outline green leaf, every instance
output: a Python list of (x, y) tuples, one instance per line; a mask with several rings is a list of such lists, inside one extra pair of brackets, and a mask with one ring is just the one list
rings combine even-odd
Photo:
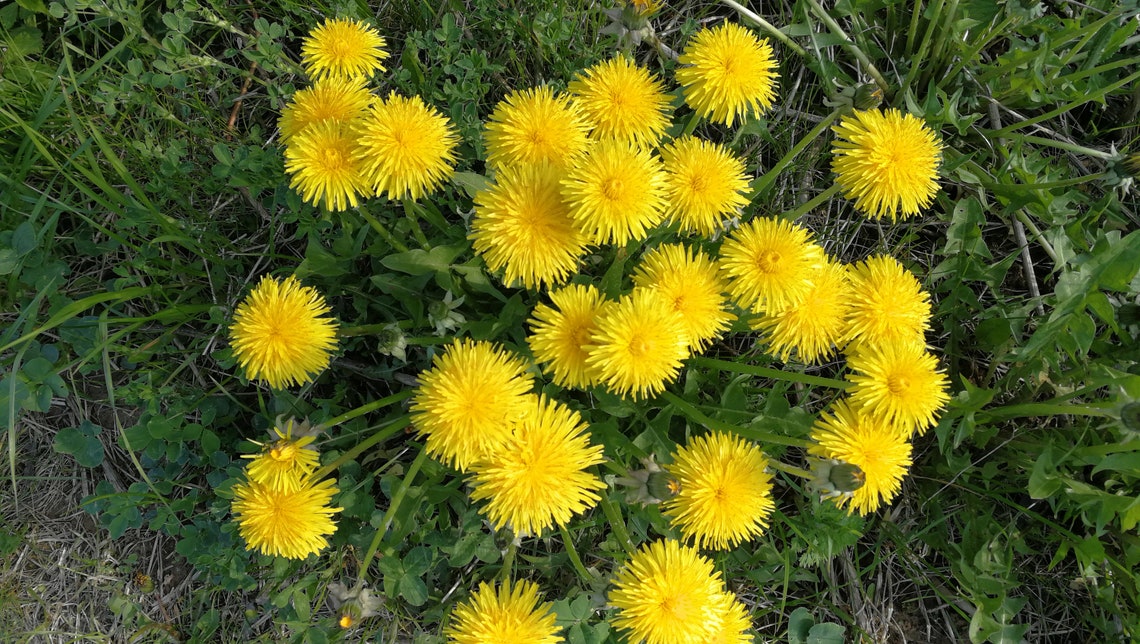
[(412, 275), (422, 275), (436, 273), (446, 273), (454, 260), (469, 247), (465, 244), (458, 244), (449, 246), (437, 246), (428, 251), (416, 249), (387, 256), (381, 259), (381, 264), (388, 268)]
[(803, 607), (799, 607), (789, 616), (788, 639), (788, 644), (804, 644), (812, 627), (815, 623), (814, 618), (809, 610)]
[(468, 172), (456, 172), (452, 178), (452, 182), (461, 187), (469, 197), (474, 198), (477, 192), (485, 190), (492, 184), (487, 177), (479, 174)]
[(806, 644), (844, 644), (845, 640), (845, 630), (842, 625), (833, 623), (822, 623), (814, 625), (810, 630), (806, 640)]
[(405, 575), (398, 581), (398, 593), (410, 604), (414, 606), (421, 606), (426, 602), (428, 594), (426, 584), (418, 577), (409, 575)]
[(1133, 475), (1140, 475), (1140, 452), (1129, 452), (1108, 455), (1094, 467), (1092, 473), (1094, 474), (1101, 471), (1108, 470), (1121, 472)]
[(54, 442), (54, 450), (60, 453), (72, 455), (80, 465), (89, 468), (93, 468), (102, 464), (104, 457), (104, 452), (102, 444), (98, 438), (101, 428), (86, 420), (78, 427), (71, 427), (62, 429), (56, 434)]

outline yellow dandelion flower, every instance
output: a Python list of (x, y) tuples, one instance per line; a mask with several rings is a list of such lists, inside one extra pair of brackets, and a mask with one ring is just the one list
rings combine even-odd
[(596, 321), (611, 303), (592, 285), (572, 284), (548, 294), (555, 308), (541, 303), (535, 307), (530, 322), (531, 334), (528, 338), (528, 343), (537, 362), (544, 365), (544, 372), (552, 375), (555, 383), (564, 387), (587, 388), (597, 383), (597, 374), (587, 366), (588, 343), (596, 327)]
[(759, 447), (736, 436), (714, 431), (708, 435), (695, 437), (675, 453), (674, 462), (664, 468), (678, 480), (679, 492), (662, 503), (663, 512), (687, 540), (694, 539), (697, 546), (722, 550), (734, 547), (743, 541), (762, 534), (773, 509), (771, 474), (766, 472), (767, 461)]
[(774, 100), (777, 62), (772, 48), (766, 39), (758, 39), (750, 30), (735, 23), (726, 22), (714, 28), (701, 30), (691, 40), (678, 60), (681, 65), (676, 72), (676, 78), (683, 88), (685, 102), (698, 114), (715, 122), (732, 126), (738, 115), (742, 120), (751, 115), (756, 116), (772, 106)]
[(639, 287), (655, 289), (672, 303), (672, 308), (681, 315), (691, 351), (703, 351), (712, 340), (729, 327), (734, 315), (726, 310), (727, 301), (724, 295), (727, 286), (719, 271), (717, 264), (701, 251), (694, 251), (680, 244), (664, 244), (644, 254), (633, 276), (634, 284)]
[(551, 602), (540, 603), (538, 585), (529, 581), (505, 582), (496, 589), (483, 581), (469, 599), (457, 605), (452, 614), (452, 623), (444, 630), (450, 644), (502, 644), (507, 643), (554, 644), (564, 641), (558, 634), (561, 629), (556, 623), (556, 617)]
[(665, 200), (665, 174), (659, 158), (631, 144), (614, 140), (595, 142), (586, 156), (571, 168), (563, 181), (563, 197), (569, 205), (571, 216), (590, 238), (593, 243), (611, 242), (623, 246), (627, 241), (644, 239), (650, 230), (664, 220)]
[(655, 395), (664, 389), (666, 383), (677, 376), (683, 360), (689, 356), (688, 343), (684, 320), (665, 297), (651, 289), (636, 289), (607, 308), (599, 317), (588, 348), (587, 369), (595, 369), (599, 382), (618, 395), (630, 395), (635, 399)]
[(336, 347), (337, 322), (323, 316), (330, 311), (322, 296), (314, 288), (301, 286), (293, 275), (280, 282), (265, 275), (258, 284), (236, 308), (230, 330), (234, 356), (249, 378), (265, 380), (272, 388), (279, 389), (291, 384), (304, 385), (327, 366)]
[(295, 92), (283, 110), (278, 121), (282, 141), (287, 143), (297, 134), (314, 124), (326, 121), (334, 121), (348, 123), (363, 115), (373, 99), (363, 80), (339, 77), (331, 77), (317, 80), (311, 87)]
[(357, 20), (345, 19), (330, 19), (313, 29), (303, 41), (301, 55), (302, 65), (309, 76), (317, 79), (334, 76), (358, 78), (366, 78), (379, 71), (386, 71), (381, 62), (390, 55), (383, 49), (386, 43), (383, 37), (373, 28)]
[(453, 174), (458, 136), (449, 119), (434, 108), (427, 106), (419, 96), (407, 98), (391, 93), (385, 101), (376, 101), (362, 119), (357, 122), (355, 133), (359, 140), (356, 157), (361, 166), (366, 181), (378, 197), (386, 193), (389, 199), (398, 200), (408, 196), (415, 201), (434, 191)]
[(506, 165), (548, 163), (561, 168), (566, 167), (584, 152), (587, 145), (589, 127), (579, 107), (567, 95), (555, 94), (550, 87), (542, 87), (512, 91), (497, 105), (485, 127), (484, 139), (488, 164), (497, 169)]
[(617, 628), (627, 632), (628, 641), (650, 644), (705, 644), (721, 630), (731, 608), (732, 597), (725, 592), (723, 582), (710, 560), (700, 555), (698, 550), (668, 539), (653, 542), (644, 546), (631, 556), (618, 571), (608, 600), (617, 610), (611, 623)]
[(837, 136), (832, 152), (834, 156), (832, 166), (845, 197), (855, 200), (855, 207), (875, 220), (888, 215), (892, 222), (916, 215), (930, 204), (938, 189), (938, 171), (941, 159), (942, 144), (921, 119), (893, 108), (886, 110), (873, 109), (845, 115), (833, 129)]
[(796, 305), (764, 315), (753, 322), (752, 327), (766, 334), (768, 352), (786, 362), (794, 351), (799, 360), (808, 364), (816, 363), (828, 357), (836, 346), (841, 346), (848, 329), (848, 315), (852, 294), (847, 265), (840, 262), (827, 261), (822, 269), (813, 274), (811, 287)]
[(413, 422), (420, 432), (427, 436), (426, 447), (428, 454), (465, 472), (474, 461), (489, 454), (510, 439), (513, 424), (529, 411), (529, 393), (533, 387), (532, 377), (524, 360), (488, 342), (461, 339), (450, 344), (441, 355), (434, 356), (432, 368), (420, 374), (418, 387), (411, 406)]
[(949, 399), (947, 392), (949, 382), (945, 374), (938, 371), (936, 358), (922, 347), (914, 344), (886, 344), (878, 346), (867, 346), (850, 356), (847, 363), (851, 371), (846, 378), (855, 385), (848, 392), (852, 405), (861, 407), (863, 412), (878, 416), (909, 436), (912, 432), (923, 433), (936, 422), (937, 415)]
[(723, 618), (721, 628), (708, 637), (707, 644), (752, 644), (754, 640), (747, 632), (752, 626), (747, 608), (738, 600), (730, 594), (731, 601)]
[(319, 466), (318, 451), (310, 445), (315, 441), (315, 436), (301, 436), (295, 439), (292, 436), (293, 421), (289, 421), (284, 432), (277, 426), (273, 429), (280, 439), (266, 446), (258, 454), (242, 456), (253, 460), (246, 466), (245, 472), (248, 480), (276, 489), (295, 488)]
[(585, 469), (603, 461), (602, 446), (590, 446), (587, 427), (577, 412), (544, 396), (531, 395), (526, 414), (514, 425), (514, 431), (502, 447), (474, 463), (471, 468), (472, 501), (487, 501), (482, 510), (496, 530), (509, 525), (516, 535), (528, 534), (537, 535), (553, 525), (565, 526), (575, 514), (580, 514), (593, 507), (600, 498), (595, 491), (605, 488), (605, 483)]
[(569, 84), (568, 89), (575, 97), (589, 124), (594, 138), (614, 138), (652, 148), (660, 140), (669, 124), (670, 98), (665, 92), (663, 83), (651, 72), (622, 54), (609, 60), (598, 63), (584, 70)]
[(233, 488), (232, 510), (239, 532), (250, 550), (256, 549), (263, 554), (298, 559), (317, 553), (329, 545), (326, 536), (335, 533), (337, 527), (332, 515), (341, 511), (340, 507), (330, 507), (331, 497), (338, 492), (333, 478), (315, 482), (307, 478), (298, 485), (287, 488), (278, 488), (252, 481), (236, 484)]
[(848, 510), (864, 515), (875, 511), (883, 504), (891, 502), (901, 488), (901, 481), (911, 464), (911, 446), (905, 437), (884, 421), (851, 407), (846, 400), (840, 400), (831, 406), (831, 413), (823, 412), (812, 428), (811, 438), (816, 444), (809, 449), (810, 453), (857, 466), (862, 471), (863, 483), (858, 489), (835, 497), (839, 506), (848, 505)]
[(877, 255), (852, 266), (849, 274), (852, 287), (852, 296), (849, 312), (847, 337), (849, 354), (864, 345), (875, 346), (887, 344), (915, 344), (925, 347), (925, 332), (929, 327), (931, 308), (929, 294), (923, 290), (917, 278), (890, 255)]
[(666, 189), (669, 206), (667, 214), (680, 225), (680, 230), (710, 236), (722, 229), (726, 219), (735, 216), (748, 202), (744, 195), (748, 185), (743, 161), (722, 145), (686, 135), (661, 149), (666, 175)]
[(321, 205), (334, 212), (357, 206), (360, 196), (367, 191), (367, 186), (359, 164), (353, 157), (357, 150), (356, 139), (346, 122), (329, 120), (311, 125), (291, 138), (285, 149), (285, 170), (290, 176), (290, 187), (296, 190), (307, 203)]
[(469, 236), (477, 253), (483, 257), (491, 271), (503, 270), (503, 282), (509, 284), (519, 280), (529, 290), (562, 283), (575, 271), (586, 246), (586, 236), (576, 227), (561, 196), (560, 187), (561, 171), (547, 164), (502, 168), (496, 174), (494, 183), (475, 195), (475, 212)]
[(813, 276), (826, 265), (826, 256), (822, 248), (813, 242), (811, 233), (798, 225), (779, 219), (758, 217), (731, 233), (720, 248), (720, 266), (729, 279), (729, 291), (741, 307), (758, 312), (773, 312), (782, 310), (803, 300), (811, 289)]

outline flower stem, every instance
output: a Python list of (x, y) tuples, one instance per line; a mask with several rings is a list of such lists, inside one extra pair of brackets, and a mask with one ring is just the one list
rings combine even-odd
[(680, 138), (691, 135), (695, 129), (700, 119), (700, 113), (694, 110), (690, 115), (689, 120), (686, 122), (682, 131), (677, 138)]
[(736, 10), (741, 15), (754, 23), (766, 31), (798, 55), (802, 57), (806, 55), (805, 50), (797, 44), (788, 36), (754, 12), (733, 0), (722, 0), (722, 3)]
[(744, 438), (761, 442), (796, 447), (806, 448), (811, 444), (806, 440), (780, 435), (749, 427), (743, 427), (711, 418), (703, 413), (694, 405), (670, 392), (664, 391), (661, 395), (686, 416), (691, 420), (711, 429), (735, 434)]
[(1018, 137), (1024, 142), (1047, 146), (1075, 153), (1082, 154), (1105, 160), (1110, 160), (1115, 157), (1110, 153), (1066, 142), (1030, 135), (1019, 135)]
[(406, 390), (360, 406), (324, 422), (322, 425), (328, 428), (334, 427), (348, 421), (381, 408), (406, 400), (414, 395), (416, 389), (408, 389)]
[(813, 198), (790, 211), (781, 214), (781, 218), (786, 220), (793, 221), (802, 215), (834, 196), (841, 188), (838, 183), (833, 183), (830, 187)]
[(851, 384), (846, 381), (799, 373), (784, 371), (756, 365), (750, 365), (699, 356), (689, 359), (690, 364), (738, 373), (758, 376), (805, 384), (822, 386), (839, 389), (847, 389)]
[(873, 64), (870, 59), (844, 31), (839, 25), (816, 0), (807, 0), (813, 11), (817, 16), (833, 33), (844, 41), (844, 45), (854, 54), (885, 95), (889, 92), (890, 88), (885, 79)]
[(396, 239), (376, 218), (371, 215), (362, 204), (356, 210), (365, 220), (380, 236), (385, 241), (394, 249), (400, 252), (407, 252), (409, 248)]
[(814, 475), (808, 470), (787, 464), (777, 460), (768, 460), (768, 466), (773, 469), (787, 473), (808, 480), (815, 479)]
[(843, 110), (839, 109), (834, 111), (826, 117), (785, 154), (776, 164), (763, 175), (751, 183), (751, 191), (748, 197), (749, 203), (753, 201), (767, 190), (776, 179), (795, 159), (802, 151), (824, 131), (842, 114)]
[(342, 465), (375, 445), (380, 443), (406, 428), (410, 423), (410, 417), (403, 416), (379, 430), (371, 436), (340, 455), (337, 459), (323, 466), (316, 471), (314, 480), (318, 480), (336, 470)]
[(504, 555), (502, 567), (499, 576), (501, 582), (506, 582), (510, 580), (512, 575), (514, 561), (519, 542), (519, 538), (512, 534), (512, 538)]
[(630, 555), (634, 554), (636, 549), (630, 537), (620, 512), (612, 502), (609, 497), (608, 490), (600, 490), (600, 496), (601, 498), (599, 504), (610, 523), (611, 529), (620, 546)]
[(360, 569), (360, 579), (358, 583), (362, 583), (379, 548), (380, 542), (394, 519), (396, 512), (410, 488), (411, 484), (427, 457), (426, 448), (421, 450), (413, 462), (392, 499), (389, 508), (385, 513), (363, 560), (363, 564)]
[(560, 531), (563, 537), (564, 545), (573, 567), (583, 582), (588, 582), (592, 579), (580, 558), (573, 543), (570, 533), (565, 525), (559, 525)]
[(405, 213), (409, 221), (412, 234), (424, 249), (430, 249), (431, 247), (418, 221), (419, 218), (427, 219), (423, 214), (423, 210), (412, 199), (404, 198), (403, 203)]

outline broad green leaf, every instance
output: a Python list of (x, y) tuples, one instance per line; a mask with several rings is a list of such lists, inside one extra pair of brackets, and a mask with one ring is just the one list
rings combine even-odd
[(71, 427), (62, 429), (57, 432), (54, 442), (54, 450), (60, 453), (72, 455), (80, 465), (90, 468), (96, 467), (102, 464), (104, 457), (103, 447), (98, 437), (101, 428), (86, 420), (78, 427)]

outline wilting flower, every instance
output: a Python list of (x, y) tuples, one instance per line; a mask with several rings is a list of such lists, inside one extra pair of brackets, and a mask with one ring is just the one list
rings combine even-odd
[(837, 180), (847, 198), (855, 200), (855, 207), (876, 220), (888, 215), (892, 221), (916, 215), (930, 204), (939, 187), (937, 182), (942, 146), (933, 132), (918, 118), (895, 109), (885, 110), (874, 109), (863, 111), (856, 110), (833, 128), (837, 136), (832, 152), (834, 156), (832, 167), (838, 176)]
[(553, 644), (564, 641), (558, 634), (561, 628), (556, 625), (556, 616), (550, 602), (540, 604), (537, 584), (527, 581), (510, 582), (506, 581), (496, 589), (492, 585), (482, 582), (472, 596), (457, 606), (452, 613), (452, 623), (444, 630), (449, 642), (453, 644), (503, 644), (508, 643)]
[(598, 63), (582, 71), (569, 85), (568, 89), (575, 97), (593, 131), (592, 136), (599, 139), (614, 138), (652, 148), (660, 140), (669, 124), (667, 116), (670, 107), (669, 96), (665, 93), (663, 83), (648, 70), (623, 55), (619, 55), (609, 60)]
[(291, 138), (285, 149), (285, 172), (290, 175), (290, 187), (296, 190), (305, 202), (315, 205), (322, 205), (330, 211), (342, 211), (358, 205), (359, 196), (367, 192), (367, 185), (360, 165), (354, 158), (357, 152), (356, 139), (346, 122), (327, 120), (309, 126)]
[(406, 99), (392, 92), (385, 101), (375, 101), (365, 116), (356, 123), (355, 134), (359, 139), (356, 157), (366, 180), (377, 196), (385, 194), (394, 201), (408, 196), (415, 201), (438, 188), (453, 172), (456, 158), (454, 149), (458, 142), (458, 136), (449, 119), (434, 108), (427, 106), (418, 95)]
[(605, 487), (605, 483), (586, 469), (603, 461), (601, 445), (591, 446), (587, 427), (577, 412), (544, 396), (532, 395), (525, 414), (515, 423), (513, 432), (500, 448), (475, 462), (471, 468), (472, 500), (486, 502), (482, 510), (497, 530), (509, 525), (516, 534), (538, 534), (553, 525), (565, 526), (573, 516), (590, 509), (600, 498), (595, 491)]
[(250, 550), (256, 549), (263, 554), (296, 559), (302, 559), (329, 546), (326, 536), (333, 534), (337, 528), (332, 516), (343, 508), (330, 507), (331, 497), (338, 492), (333, 478), (315, 482), (307, 478), (297, 485), (282, 489), (251, 481), (234, 485), (232, 508), (239, 532)]
[(487, 151), (487, 163), (496, 168), (507, 165), (549, 163), (564, 169), (585, 151), (589, 127), (579, 107), (563, 94), (555, 94), (551, 88), (545, 86), (530, 89), (512, 91), (497, 105), (485, 127), (484, 139)]
[(301, 286), (293, 275), (280, 282), (269, 276), (264, 276), (259, 283), (236, 308), (230, 329), (235, 357), (250, 379), (264, 379), (271, 387), (279, 389), (290, 384), (305, 384), (328, 365), (336, 345), (337, 322), (323, 316), (331, 310), (314, 288)]
[(679, 492), (663, 502), (663, 512), (687, 539), (694, 539), (699, 547), (726, 549), (738, 545), (741, 541), (760, 535), (768, 524), (768, 518), (774, 508), (771, 490), (771, 474), (766, 472), (767, 461), (759, 447), (736, 436), (718, 432), (690, 439), (687, 445), (676, 452), (673, 463), (665, 469), (676, 478)]
[(348, 19), (330, 19), (313, 29), (302, 43), (301, 60), (307, 74), (316, 79), (333, 76), (360, 78), (368, 77), (378, 71), (385, 71), (382, 62), (389, 54), (384, 50), (385, 40), (376, 30), (359, 21)]
[(242, 456), (251, 459), (245, 470), (248, 480), (276, 489), (295, 488), (319, 466), (318, 451), (311, 445), (316, 437), (311, 435), (304, 435), (294, 438), (292, 434), (294, 422), (290, 419), (286, 424), (284, 433), (278, 426), (273, 429), (279, 439), (265, 446), (258, 454)]
[(569, 205), (571, 216), (594, 243), (611, 242), (620, 246), (631, 240), (644, 239), (650, 230), (664, 220), (665, 196), (665, 175), (659, 158), (631, 144), (613, 140), (594, 143), (588, 154), (574, 165), (563, 180), (563, 196)]
[(702, 351), (719, 334), (728, 328), (734, 316), (725, 310), (727, 302), (724, 294), (726, 283), (719, 273), (718, 266), (704, 253), (692, 250), (680, 244), (665, 244), (650, 251), (643, 256), (633, 276), (633, 281), (638, 287), (655, 289), (671, 303), (673, 309), (681, 315), (691, 350)]
[(849, 354), (863, 345), (876, 346), (887, 344), (914, 344), (925, 346), (925, 331), (929, 328), (930, 310), (929, 294), (924, 291), (916, 278), (890, 255), (877, 255), (852, 266), (849, 273), (852, 297), (850, 302), (847, 337)]
[(363, 115), (373, 99), (363, 80), (337, 76), (319, 79), (311, 87), (296, 91), (282, 111), (278, 124), (282, 141), (288, 143), (294, 136), (313, 124), (328, 121), (348, 123)]
[(753, 323), (753, 328), (764, 331), (768, 344), (768, 352), (784, 361), (788, 361), (793, 351), (803, 363), (814, 363), (830, 355), (835, 346), (841, 346), (848, 329), (848, 312), (853, 298), (848, 277), (848, 266), (839, 262), (827, 261), (822, 269), (813, 274), (811, 287), (797, 304), (774, 312), (764, 314)]
[(848, 392), (852, 406), (861, 407), (863, 412), (880, 417), (904, 433), (908, 438), (913, 431), (922, 434), (935, 423), (937, 414), (949, 399), (947, 392), (948, 380), (944, 374), (937, 371), (937, 359), (918, 344), (888, 344), (866, 346), (849, 357), (847, 364), (851, 371), (846, 378), (855, 385)]
[(732, 126), (738, 116), (743, 119), (750, 115), (758, 115), (771, 106), (775, 98), (776, 62), (772, 48), (766, 39), (759, 39), (749, 30), (735, 23), (725, 22), (715, 28), (702, 30), (695, 34), (678, 60), (681, 65), (676, 72), (676, 78), (683, 88), (685, 102), (696, 112), (714, 122)]
[(684, 320), (665, 297), (651, 289), (636, 289), (608, 307), (598, 319), (588, 350), (587, 369), (595, 370), (599, 381), (612, 391), (620, 395), (631, 395), (635, 399), (654, 395), (663, 390), (666, 383), (676, 377), (683, 361), (689, 354)]
[(758, 312), (780, 311), (801, 301), (811, 289), (813, 276), (826, 264), (826, 256), (822, 248), (812, 241), (810, 232), (795, 224), (779, 219), (758, 217), (734, 231), (723, 243), (720, 250), (720, 265), (729, 279), (729, 291), (741, 307)]
[(680, 230), (708, 236), (722, 229), (725, 220), (733, 216), (748, 202), (744, 195), (748, 185), (743, 161), (722, 145), (688, 136), (670, 143), (661, 149), (666, 175), (667, 213), (680, 224)]
[(596, 321), (610, 303), (593, 285), (582, 285), (572, 284), (548, 294), (555, 308), (542, 303), (535, 307), (530, 322), (531, 334), (528, 338), (528, 343), (537, 362), (544, 365), (544, 371), (553, 375), (553, 380), (558, 386), (584, 388), (596, 384), (596, 375), (587, 365), (588, 343), (596, 327)]

